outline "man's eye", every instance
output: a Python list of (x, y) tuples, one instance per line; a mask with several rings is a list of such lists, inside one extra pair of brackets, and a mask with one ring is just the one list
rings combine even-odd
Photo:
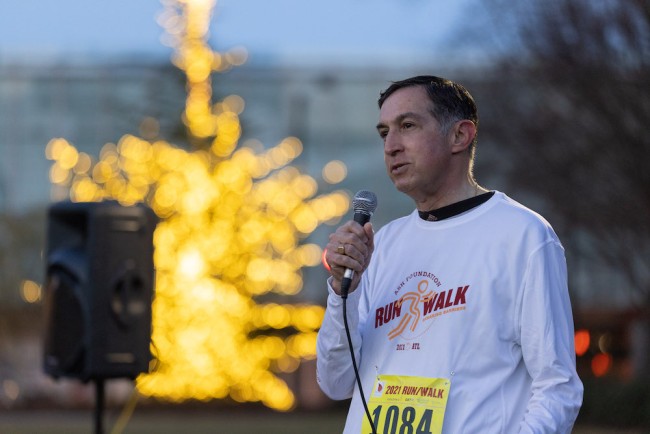
[(402, 124), (402, 128), (404, 129), (408, 129), (413, 127), (414, 125), (415, 124), (408, 122), (404, 122), (406, 123)]

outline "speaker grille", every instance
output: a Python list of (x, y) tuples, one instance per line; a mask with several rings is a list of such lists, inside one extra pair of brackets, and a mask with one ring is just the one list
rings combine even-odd
[(46, 285), (46, 322), (49, 326), (46, 332), (45, 341), (45, 371), (56, 377), (69, 372), (78, 372), (82, 369), (84, 353), (84, 313), (79, 291), (78, 282), (67, 272), (63, 269), (56, 267), (50, 271)]

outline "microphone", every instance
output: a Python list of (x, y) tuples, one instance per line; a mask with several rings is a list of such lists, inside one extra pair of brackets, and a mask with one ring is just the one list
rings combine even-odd
[[(363, 226), (369, 221), (377, 206), (377, 197), (373, 192), (365, 190), (360, 190), (355, 195), (352, 202), (354, 213), (353, 220)], [(349, 290), (354, 274), (354, 270), (346, 268), (341, 284), (341, 296), (344, 300), (347, 298)]]

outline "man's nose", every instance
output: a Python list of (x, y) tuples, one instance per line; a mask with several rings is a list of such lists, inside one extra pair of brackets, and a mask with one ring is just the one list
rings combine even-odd
[(388, 132), (384, 138), (384, 151), (386, 155), (393, 155), (398, 152), (402, 149), (402, 143), (398, 135), (392, 132)]

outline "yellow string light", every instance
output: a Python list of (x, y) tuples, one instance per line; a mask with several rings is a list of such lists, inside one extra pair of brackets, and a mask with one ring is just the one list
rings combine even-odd
[[(250, 146), (237, 149), (241, 131), (239, 116), (245, 105), (241, 97), (232, 95), (213, 105), (211, 75), (242, 63), (246, 54), (239, 49), (225, 54), (213, 52), (206, 42), (214, 0), (163, 1), (165, 8), (158, 21), (167, 29), (167, 41), (175, 48), (174, 63), (186, 73), (188, 93), (183, 117), (191, 137), (207, 140), (208, 146), (189, 152), (160, 139), (154, 141), (125, 134), (117, 144), (105, 144), (98, 160), (80, 152), (64, 138), (53, 139), (46, 147), (46, 157), (54, 161), (50, 174), (51, 183), (68, 188), (72, 201), (116, 200), (127, 205), (144, 201), (162, 219), (154, 233), (156, 282), (153, 316), (152, 350), (156, 358), (155, 370), (136, 379), (140, 394), (173, 401), (221, 399), (227, 397), (238, 402), (258, 402), (283, 412), (295, 406), (295, 396), (286, 383), (275, 374), (294, 372), (302, 360), (314, 358), (316, 333), (325, 310), (318, 305), (258, 304), (254, 297), (265, 294), (293, 295), (302, 290), (302, 267), (318, 265), (322, 249), (315, 244), (300, 244), (318, 225), (339, 218), (348, 211), (349, 197), (343, 190), (317, 196), (317, 182), (290, 165), (302, 151), (302, 142), (290, 136), (266, 151), (253, 140)], [(155, 131), (158, 127), (148, 118), (145, 131)]]

